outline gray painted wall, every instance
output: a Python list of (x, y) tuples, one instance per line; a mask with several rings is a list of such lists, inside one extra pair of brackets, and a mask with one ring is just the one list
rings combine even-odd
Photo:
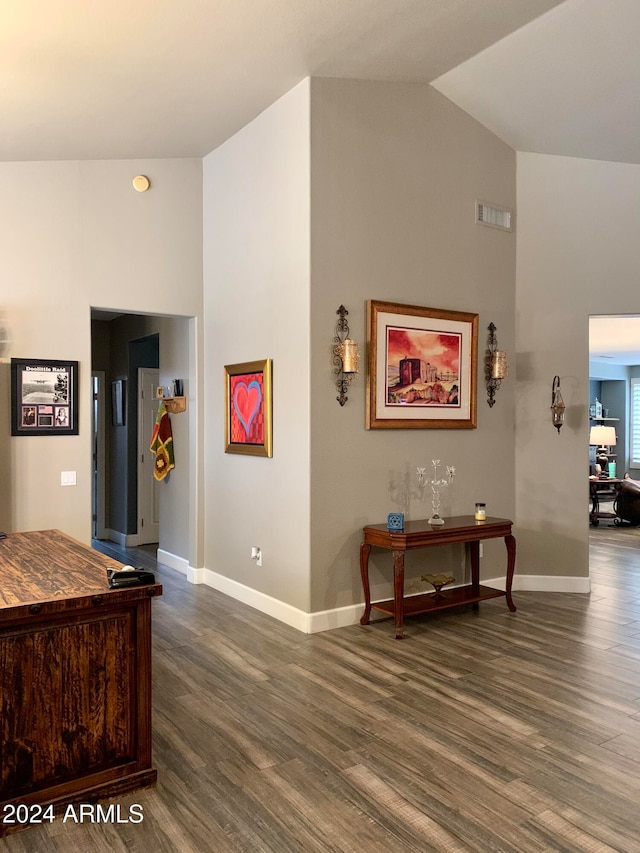
[[(3, 269), (0, 285), (0, 303), (12, 333), (11, 355), (18, 357), (77, 359), (80, 364), (80, 435), (51, 438), (11, 437), (0, 448), (0, 470), (6, 473), (0, 502), (0, 527), (6, 530), (58, 528), (87, 543), (91, 535), (91, 445), (90, 412), (91, 342), (90, 307), (117, 309), (125, 312), (188, 316), (202, 314), (202, 165), (200, 160), (164, 160), (0, 163), (0, 223)], [(9, 436), (9, 364), (0, 364), (0, 389), (5, 403), (0, 408), (0, 429)], [(143, 195), (132, 190), (131, 179), (142, 172), (151, 178), (151, 189)], [(76, 470), (77, 487), (60, 486), (60, 471)], [(196, 514), (188, 483), (180, 500)], [(195, 546), (190, 556), (185, 543), (183, 556), (197, 558)], [(196, 377), (194, 355), (191, 369)]]
[[(311, 445), (311, 608), (314, 612), (362, 601), (358, 559), (362, 525), (383, 522), (389, 512), (403, 509), (414, 519), (431, 515), (430, 500), (413, 498), (407, 508), (398, 493), (416, 486), (415, 468), (437, 458), (458, 468), (454, 486), (443, 496), (445, 514), (473, 513), (475, 501), (486, 501), (490, 516), (514, 516), (514, 381), (504, 382), (493, 408), (488, 407), (482, 371), (488, 324), (495, 322), (501, 347), (514, 352), (515, 235), (474, 224), (475, 198), (515, 209), (515, 153), (429, 86), (316, 79), (312, 81)], [(365, 305), (368, 298), (479, 313), (478, 428), (471, 430), (365, 430), (366, 350)], [(351, 334), (362, 345), (362, 368), (343, 409), (338, 405), (330, 357), (330, 344), (340, 303), (348, 307)], [(419, 575), (436, 565), (461, 579), (465, 569), (462, 549), (439, 549), (438, 553), (409, 554), (407, 575)], [(386, 597), (392, 575), (390, 553), (373, 550), (370, 561), (373, 596)], [(491, 542), (484, 548), (483, 576), (494, 576), (504, 571), (504, 544)]]
[[(476, 500), (485, 500), (492, 515), (509, 516), (514, 513), (513, 383), (506, 382), (492, 410), (479, 383), (478, 430), (364, 431), (365, 365), (342, 410), (337, 403), (330, 353), (338, 305), (347, 305), (352, 333), (365, 348), (364, 300), (378, 298), (479, 313), (480, 363), (485, 349), (487, 324), (496, 322), (503, 347), (514, 347), (515, 236), (474, 225), (474, 204), (476, 197), (515, 208), (515, 153), (428, 86), (314, 79), (297, 87), (205, 160), (205, 363), (213, 375), (227, 363), (268, 356), (274, 357), (274, 459), (266, 460), (224, 455), (222, 447), (222, 398), (214, 391), (207, 400), (207, 524), (205, 558), (206, 567), (309, 613), (362, 601), (358, 562), (362, 525), (382, 521), (397, 506), (391, 482), (414, 477), (415, 467), (437, 456), (458, 468), (457, 482), (444, 502), (447, 513), (470, 513)], [(491, 575), (504, 571), (504, 545), (488, 543), (482, 572)], [(390, 571), (389, 555), (376, 555), (372, 561), (374, 586)], [(265, 544), (265, 566), (258, 572), (247, 557), (251, 544)], [(459, 575), (466, 570), (461, 549), (447, 554)], [(414, 502), (409, 510), (414, 517), (424, 516), (431, 506)], [(304, 249), (311, 244), (310, 268)]]
[[(204, 399), (205, 423), (205, 567), (210, 570), (308, 613), (309, 608), (310, 398), (309, 369), (309, 244), (310, 240), (309, 153), (309, 80), (305, 80), (204, 160), (204, 367), (208, 377)], [(273, 459), (224, 453), (224, 429), (223, 366), (268, 358), (273, 359)], [(258, 567), (250, 558), (252, 544), (263, 550), (263, 567)]]
[[(9, 322), (15, 357), (78, 358), (82, 383), (79, 437), (9, 439), (0, 448), (0, 467), (5, 485), (0, 501), (0, 527), (11, 530), (58, 527), (87, 542), (90, 535), (90, 307), (190, 318), (178, 354), (167, 383), (179, 368), (189, 380), (189, 418), (182, 421), (189, 461), (167, 517), (172, 539), (165, 549), (308, 612), (361, 600), (357, 563), (360, 528), (398, 507), (391, 488), (435, 456), (458, 467), (457, 481), (445, 500), (445, 512), (467, 512), (477, 499), (486, 500), (490, 514), (515, 515), (519, 574), (584, 579), (588, 573), (588, 528), (583, 496), (588, 426), (588, 315), (640, 313), (637, 283), (637, 231), (640, 167), (529, 154), (517, 156), (518, 211), (515, 236), (473, 225), (475, 198), (515, 208), (515, 154), (428, 86), (316, 80), (302, 83), (204, 161), (205, 230), (202, 238), (202, 163), (196, 160), (0, 164), (0, 229), (4, 254), (0, 301)], [(364, 370), (343, 409), (336, 404), (329, 352), (339, 303), (348, 306), (353, 336), (365, 341), (365, 300), (373, 298), (479, 312), (481, 359), (489, 323), (496, 322), (500, 343), (511, 354), (511, 376), (489, 410), (479, 381), (477, 430), (364, 431)], [(274, 459), (235, 457), (223, 453), (222, 365), (265, 357), (274, 358)], [(559, 373), (568, 414), (559, 437), (549, 421), (551, 381)], [(9, 435), (9, 365), (0, 364), (0, 427)], [(482, 574), (497, 575), (504, 561), (500, 543), (487, 543)], [(389, 560), (382, 554), (373, 560), (374, 595), (389, 576)], [(130, 179), (141, 171), (152, 178), (152, 191), (134, 193)], [(265, 564), (259, 573), (247, 554), (252, 543), (264, 546)], [(60, 470), (77, 470), (78, 487), (60, 488)], [(409, 513), (423, 516), (429, 507), (412, 501)], [(463, 571), (460, 554), (447, 558)]]
[[(640, 192), (640, 166), (531, 154), (518, 154), (518, 273), (517, 277), (516, 494), (518, 542), (518, 572), (523, 574), (583, 578), (588, 577), (588, 519), (584, 501), (589, 396), (588, 315), (640, 314), (640, 292), (637, 286), (638, 256), (637, 228)], [(553, 375), (560, 374), (567, 420), (558, 436), (552, 425), (549, 412)]]

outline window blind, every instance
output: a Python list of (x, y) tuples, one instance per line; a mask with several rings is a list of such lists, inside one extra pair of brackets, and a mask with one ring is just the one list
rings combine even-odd
[(640, 377), (632, 377), (630, 383), (630, 467), (640, 467)]

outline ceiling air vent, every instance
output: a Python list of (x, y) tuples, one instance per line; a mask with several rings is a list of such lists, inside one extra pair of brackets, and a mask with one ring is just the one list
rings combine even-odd
[(510, 210), (492, 205), (482, 201), (476, 201), (476, 223), (507, 231), (512, 231), (512, 213)]

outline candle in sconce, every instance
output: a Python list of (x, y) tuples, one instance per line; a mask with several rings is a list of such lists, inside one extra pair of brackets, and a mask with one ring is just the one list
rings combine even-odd
[(491, 378), (497, 380), (502, 380), (506, 378), (507, 372), (507, 366), (506, 351), (496, 351), (493, 355), (492, 364)]
[(341, 347), (342, 351), (342, 369), (344, 373), (358, 373), (358, 361), (359, 357), (358, 350), (358, 345), (356, 341), (346, 338), (342, 343)]

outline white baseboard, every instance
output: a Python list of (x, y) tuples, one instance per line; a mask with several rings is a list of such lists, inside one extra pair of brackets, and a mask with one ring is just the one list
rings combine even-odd
[[(331, 610), (316, 612), (308, 614), (309, 625), (309, 629), (308, 633), (316, 633), (341, 627), (346, 627), (359, 624), (364, 611), (364, 602), (361, 603)], [(389, 618), (387, 615), (379, 611), (371, 610), (370, 617), (370, 621), (375, 621), (381, 619)]]
[[(584, 594), (589, 594), (591, 591), (591, 580), (590, 576), (583, 577), (569, 576), (556, 577), (550, 576), (530, 576), (522, 575), (517, 589), (536, 591), (536, 590), (552, 592), (564, 592)], [(528, 582), (531, 585), (524, 585)]]
[[(311, 634), (346, 626), (358, 625), (364, 610), (364, 602), (321, 612), (308, 613), (210, 570), (202, 570), (205, 584), (274, 618), (304, 633)], [(371, 620), (386, 618), (384, 613), (371, 611)]]
[[(304, 633), (310, 634), (359, 624), (364, 608), (364, 602), (320, 612), (308, 613), (211, 570), (203, 568), (196, 569), (190, 566), (187, 560), (162, 550), (158, 549), (157, 556), (159, 562), (185, 575), (190, 583), (203, 583)], [(590, 577), (515, 575), (512, 590), (551, 592), (590, 593)], [(481, 580), (483, 585), (504, 589), (505, 577)], [(371, 619), (387, 618), (382, 613), (372, 610)]]
[(204, 582), (204, 568), (196, 569), (190, 566), (188, 560), (166, 551), (162, 549), (157, 549), (157, 558), (158, 562), (186, 576), (187, 580), (191, 583), (196, 584), (200, 584)]
[(210, 570), (203, 569), (203, 583), (225, 594), (283, 622), (305, 633), (310, 633), (309, 623), (311, 615), (281, 601)]
[[(590, 594), (590, 578), (588, 577), (515, 575), (512, 587), (512, 593), (519, 590), (526, 591), (583, 593)], [(364, 609), (364, 602), (351, 606), (307, 614), (308, 626), (307, 633), (314, 633), (358, 624)], [(482, 579), (482, 585), (494, 587), (498, 589), (505, 589), (506, 581), (504, 577), (489, 579)], [(385, 614), (372, 610), (370, 617), (372, 621), (376, 619), (385, 618)]]
[(205, 583), (205, 569), (201, 567), (197, 569), (189, 566), (187, 573), (187, 578), (190, 583), (197, 584), (201, 584)]
[(162, 564), (179, 572), (184, 575), (188, 575), (189, 564), (187, 560), (172, 553), (159, 548), (157, 550), (157, 561)]
[[(512, 592), (521, 591), (561, 592), (589, 594), (591, 590), (590, 577), (562, 576), (548, 576), (522, 575), (516, 574), (513, 579)], [(506, 583), (504, 576), (496, 578), (480, 580), (482, 584), (504, 590)]]
[(122, 547), (137, 547), (139, 544), (139, 538), (138, 534), (125, 534), (119, 531), (110, 529), (106, 529), (104, 533), (107, 540), (115, 543)]

